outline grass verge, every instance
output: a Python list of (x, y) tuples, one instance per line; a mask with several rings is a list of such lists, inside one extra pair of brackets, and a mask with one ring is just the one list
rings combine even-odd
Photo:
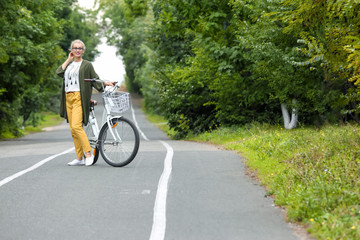
[[(246, 160), (246, 164), (268, 191), (268, 195), (273, 195), (276, 205), (286, 207), (288, 219), (294, 222), (300, 222), (306, 226), (311, 234), (318, 239), (360, 239), (360, 127), (356, 125), (327, 125), (320, 129), (308, 127), (304, 127), (291, 130), (286, 130), (279, 126), (254, 123), (244, 127), (224, 127), (189, 138), (189, 140), (205, 142), (219, 145), (229, 150), (234, 150), (241, 154)], [(156, 123), (165, 122), (162, 118), (149, 116), (149, 120)], [(171, 131), (170, 136), (175, 135)], [(163, 130), (168, 131), (164, 126)]]
[(63, 120), (59, 115), (54, 113), (48, 112), (44, 112), (37, 115), (38, 120), (36, 126), (34, 126), (31, 124), (27, 124), (24, 129), (19, 129), (19, 136), (16, 136), (10, 132), (5, 132), (0, 136), (0, 140), (3, 139), (10, 139), (25, 135), (32, 133), (41, 132), (43, 131), (43, 128), (53, 126), (60, 124)]
[(59, 116), (59, 114), (49, 113), (51, 112), (40, 113), (40, 118), (39, 123), (35, 127), (31, 125), (25, 127), (25, 134), (33, 133), (35, 132), (39, 132), (43, 131), (43, 128), (59, 125), (64, 119)]
[(149, 113), (146, 114), (147, 119), (151, 122), (156, 126), (165, 132), (166, 132), (169, 137), (173, 138), (175, 136), (176, 132), (174, 130), (170, 129), (168, 125), (167, 124), (166, 119), (161, 116)]

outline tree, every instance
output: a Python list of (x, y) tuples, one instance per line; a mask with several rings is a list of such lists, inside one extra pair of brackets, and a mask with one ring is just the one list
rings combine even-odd
[(75, 0), (65, 0), (66, 2), (62, 8), (57, 10), (56, 15), (60, 22), (63, 22), (62, 37), (59, 43), (64, 52), (68, 53), (71, 42), (76, 39), (81, 39), (85, 43), (86, 47), (86, 59), (90, 61), (94, 60), (99, 53), (99, 52), (96, 48), (100, 42), (99, 25), (97, 21), (97, 11), (87, 10), (82, 9), (77, 6), (73, 6)]
[[(49, 109), (53, 109), (57, 106), (56, 97), (60, 91), (61, 79), (55, 76), (55, 70), (61, 64), (66, 54), (58, 44), (64, 38), (63, 31), (64, 24), (69, 24), (75, 18), (65, 19), (61, 16), (72, 16), (70, 6), (75, 1), (69, 0), (50, 0), (52, 1), (39, 0), (33, 1), (5, 0), (0, 2), (0, 77), (1, 81), (0, 90), (0, 133), (1, 137), (5, 132), (11, 132), (15, 135), (21, 135), (20, 129), (30, 117), (35, 119), (35, 113)], [(77, 21), (74, 26), (78, 28), (80, 35), (76, 36), (87, 36), (88, 33), (95, 32), (94, 28), (89, 28), (83, 27), (87, 23)], [(97, 38), (89, 36), (88, 39), (92, 39), (94, 46)], [(79, 16), (80, 12), (78, 12), (73, 16)]]
[[(302, 42), (299, 38), (298, 31), (285, 31), (289, 27), (288, 23), (283, 21), (283, 18), (273, 18), (272, 16), (276, 13), (285, 15), (284, 12), (291, 11), (291, 7), (282, 4), (282, 1), (259, 1), (255, 2), (243, 1), (232, 1), (232, 5), (237, 16), (237, 34), (240, 41), (240, 45), (248, 50), (247, 58), (254, 64), (252, 73), (257, 81), (261, 81), (268, 86), (268, 92), (271, 99), (277, 100), (283, 114), (284, 124), (287, 128), (295, 127), (298, 118), (305, 124), (330, 120), (339, 113), (339, 108), (334, 103), (340, 99), (341, 95), (339, 88), (340, 81), (334, 81), (330, 84), (324, 76), (326, 73), (319, 63), (314, 63), (312, 68), (308, 67), (299, 66), (299, 63), (308, 61), (308, 55), (304, 55), (301, 49)], [(294, 118), (291, 122), (287, 108), (293, 109), (291, 114)], [(247, 17), (243, 18), (246, 12)]]
[[(328, 1), (292, 1), (284, 0), (281, 5), (286, 7), (286, 11), (278, 12), (278, 19), (286, 24), (284, 31), (298, 38), (298, 42), (300, 46), (296, 50), (303, 53), (308, 58), (303, 61), (294, 61), (293, 65), (307, 67), (312, 70), (321, 69), (323, 73), (323, 81), (326, 86), (332, 85), (341, 90), (342, 96), (338, 96), (337, 101), (333, 101), (332, 108), (339, 108), (338, 103), (347, 104), (342, 106), (344, 113), (350, 113), (353, 103), (352, 101), (357, 101), (358, 97), (352, 97), (354, 92), (354, 85), (349, 84), (347, 80), (354, 81), (356, 86), (358, 77), (357, 70), (359, 67), (356, 63), (359, 56), (359, 51), (357, 47), (359, 40), (358, 26), (360, 25), (360, 15), (359, 17), (360, 3), (350, 0)], [(355, 69), (355, 74), (351, 79), (350, 77)]]
[[(135, 93), (141, 93), (141, 83), (136, 77), (138, 70), (142, 68), (147, 60), (143, 45), (147, 36), (147, 28), (148, 22), (147, 13), (149, 8), (147, 0), (100, 0), (100, 9), (104, 11), (104, 23), (106, 30), (108, 42), (118, 48), (118, 52), (123, 58), (125, 66), (126, 74), (125, 78), (128, 90)], [(108, 19), (110, 23), (107, 22)]]
[(0, 30), (1, 34), (0, 47), (0, 69), (1, 89), (3, 89), (1, 96), (0, 117), (1, 121), (0, 128), (2, 134), (5, 130), (9, 130), (16, 134), (19, 125), (18, 116), (23, 116), (24, 122), (29, 116), (29, 110), (41, 109), (46, 99), (38, 99), (38, 93), (41, 92), (45, 95), (47, 91), (47, 86), (46, 82), (52, 79), (54, 69), (53, 65), (57, 62), (61, 55), (61, 50), (56, 43), (61, 37), (61, 25), (57, 20), (54, 14), (53, 10), (59, 8), (61, 1), (39, 1), (1, 1), (0, 6)]
[(332, 1), (293, 1), (283, 0), (267, 1), (231, 0), (227, 1), (213, 0), (160, 0), (148, 1), (102, 0), (107, 16), (112, 19), (109, 34), (111, 41), (116, 44), (126, 63), (127, 83), (130, 89), (138, 89), (145, 97), (146, 106), (164, 115), (172, 128), (176, 129), (181, 137), (191, 132), (198, 133), (214, 128), (219, 125), (245, 124), (252, 121), (279, 123), (283, 119), (286, 128), (296, 127), (298, 119), (302, 124), (321, 124), (327, 121), (337, 121), (342, 119), (344, 107), (349, 103), (345, 94), (349, 89), (352, 95), (357, 95), (347, 80), (352, 73), (357, 55), (356, 45), (358, 40), (356, 32), (350, 30), (351, 26), (358, 26), (358, 13), (353, 10), (349, 10), (350, 6), (358, 10), (358, 4), (350, 0)]

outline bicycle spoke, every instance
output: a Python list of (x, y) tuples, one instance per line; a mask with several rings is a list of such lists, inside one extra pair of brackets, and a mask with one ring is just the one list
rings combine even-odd
[[(103, 157), (106, 162), (113, 166), (124, 166), (131, 162), (135, 156), (138, 150), (139, 144), (139, 138), (138, 133), (136, 129), (131, 122), (123, 118), (113, 119), (113, 125), (110, 130), (107, 124), (105, 124), (100, 134), (100, 147), (101, 153)], [(114, 132), (112, 135), (110, 131)]]

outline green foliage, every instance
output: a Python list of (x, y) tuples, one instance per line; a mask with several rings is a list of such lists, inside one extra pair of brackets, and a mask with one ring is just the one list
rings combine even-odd
[[(16, 136), (23, 134), (20, 130), (31, 116), (34, 121), (36, 113), (46, 110), (58, 111), (59, 97), (61, 81), (55, 74), (55, 70), (62, 62), (66, 54), (59, 44), (63, 40), (67, 43), (66, 50), (71, 42), (65, 36), (80, 38), (89, 40), (88, 49), (94, 48), (98, 38), (93, 36), (96, 31), (95, 26), (89, 27), (83, 20), (83, 15), (78, 8), (72, 12), (71, 6), (74, 0), (57, 0), (13, 1), (5, 0), (0, 2), (0, 80), (0, 137), (6, 132)], [(68, 31), (69, 35), (63, 34), (64, 27)], [(76, 28), (73, 32), (71, 27)], [(31, 123), (36, 124), (36, 120)]]
[[(352, 85), (347, 84), (347, 80), (355, 81), (355, 86), (357, 85), (358, 71), (359, 67), (357, 61), (359, 54), (358, 45), (359, 33), (357, 29), (360, 23), (360, 18), (358, 12), (360, 8), (360, 3), (352, 0), (343, 0), (339, 1), (283, 1), (283, 5), (287, 7), (286, 11), (278, 12), (278, 19), (287, 24), (284, 30), (299, 38), (299, 42), (306, 45), (298, 49), (306, 55), (307, 59), (301, 62), (293, 62), (297, 65), (307, 65), (311, 70), (319, 68), (323, 69), (324, 80), (327, 82), (334, 82), (341, 83), (342, 93), (347, 95), (346, 91), (353, 92)], [(344, 106), (347, 112), (352, 111), (353, 106)], [(356, 106), (355, 111), (358, 111)]]
[(54, 10), (59, 9), (59, 1), (42, 1), (2, 1), (0, 4), (0, 30), (1, 34), (0, 47), (1, 56), (0, 71), (1, 87), (4, 91), (0, 96), (1, 107), (0, 108), (0, 133), (9, 130), (15, 134), (19, 133), (18, 129), (19, 125), (18, 119), (22, 115), (25, 121), (28, 116), (28, 112), (23, 110), (38, 110), (46, 99), (39, 99), (37, 94), (41, 92), (45, 94), (48, 90), (50, 80), (53, 74), (54, 69), (53, 67), (61, 55), (61, 51), (56, 42), (60, 39), (61, 25), (54, 16)]
[(63, 33), (62, 38), (59, 43), (64, 52), (69, 53), (70, 43), (76, 39), (80, 39), (84, 42), (86, 46), (86, 51), (83, 57), (92, 62), (99, 53), (99, 52), (96, 48), (100, 41), (100, 36), (98, 33), (99, 28), (96, 17), (98, 11), (86, 10), (82, 9), (77, 6), (72, 6), (73, 0), (65, 0), (66, 4), (59, 10), (57, 12), (57, 17), (64, 23), (62, 31)]
[[(118, 53), (123, 57), (126, 73), (126, 81), (127, 87), (130, 92), (139, 93), (142, 86), (141, 80), (137, 79), (136, 75), (141, 74), (139, 71), (145, 64), (147, 60), (146, 53), (146, 49), (143, 45), (147, 36), (147, 28), (149, 24), (149, 17), (151, 20), (151, 16), (146, 16), (148, 9), (148, 1), (144, 0), (122, 0), (118, 1), (114, 0), (102, 0), (100, 3), (100, 9), (105, 10), (104, 19), (104, 23), (109, 43), (119, 48)], [(111, 20), (109, 25), (107, 20)]]
[[(180, 138), (186, 136), (189, 132), (200, 133), (206, 130), (216, 127), (218, 123), (216, 119), (216, 114), (215, 107), (212, 103), (212, 92), (209, 86), (213, 78), (211, 66), (209, 66), (209, 62), (202, 61), (198, 62), (199, 58), (189, 58), (189, 60), (192, 64), (185, 67), (172, 67), (168, 64), (168, 69), (165, 69), (157, 78), (158, 91), (161, 93), (160, 97), (161, 99), (160, 104), (164, 110), (163, 114), (168, 121), (169, 126), (175, 130), (178, 133), (176, 138)], [(208, 64), (206, 71), (203, 64)]]
[(354, 25), (359, 24), (359, 18), (356, 13), (360, 5), (351, 0), (333, 1), (292, 1), (284, 0), (283, 5), (288, 7), (286, 11), (279, 12), (280, 19), (284, 21), (288, 25), (283, 30), (287, 32), (291, 32), (294, 36), (298, 36), (303, 42), (307, 44), (306, 53), (310, 58), (309, 62), (322, 60), (328, 72), (336, 72), (343, 68), (346, 63), (347, 54), (344, 50), (344, 46), (348, 43), (348, 36), (358, 35), (357, 30), (353, 29)]
[[(353, 73), (357, 68), (359, 37), (355, 29), (360, 23), (357, 11), (360, 4), (350, 0), (334, 1), (294, 1), (282, 0), (268, 1), (230, 0), (226, 1), (214, 0), (162, 0), (148, 1), (102, 0), (101, 4), (111, 22), (109, 30), (110, 42), (118, 46), (119, 52), (124, 58), (127, 74), (126, 79), (129, 90), (142, 93), (145, 98), (145, 106), (153, 111), (164, 114), (170, 126), (182, 136), (192, 132), (198, 133), (219, 125), (244, 124), (253, 121), (276, 123), (281, 122), (281, 111), (280, 106), (283, 102), (290, 107), (296, 109), (302, 124), (320, 125), (326, 122), (336, 122), (357, 117), (357, 92), (353, 89), (358, 83), (359, 76)], [(347, 83), (351, 76), (354, 84)], [(202, 113), (209, 110), (207, 116)]]
[[(156, 67), (156, 84), (159, 94), (166, 104), (162, 104), (165, 115), (169, 121), (170, 127), (174, 128), (180, 135), (185, 135), (190, 131), (197, 133), (217, 126), (219, 122), (217, 113), (220, 105), (217, 100), (222, 96), (216, 86), (229, 77), (228, 75), (235, 71), (236, 65), (239, 61), (240, 52), (235, 49), (234, 38), (231, 34), (232, 28), (230, 27), (231, 10), (226, 1), (155, 1), (154, 9), (155, 22), (152, 33), (152, 39), (153, 47), (159, 55)], [(186, 104), (181, 107), (181, 102), (189, 102), (188, 107)], [(176, 94), (176, 98), (172, 98), (170, 94)], [(175, 70), (176, 74), (167, 74)], [(173, 100), (179, 104), (172, 105)], [(173, 64), (178, 66), (173, 70)], [(230, 118), (235, 116), (231, 113)], [(170, 88), (175, 90), (169, 92)], [(180, 97), (179, 92), (183, 93)]]
[[(266, 90), (274, 104), (285, 103), (289, 105), (294, 97), (298, 101), (296, 107), (302, 123), (309, 124), (320, 124), (326, 121), (333, 121), (340, 118), (340, 107), (337, 103), (346, 92), (345, 87), (346, 83), (346, 79), (330, 74), (324, 66), (320, 63), (322, 59), (321, 53), (314, 54), (315, 50), (319, 52), (315, 47), (310, 50), (306, 47), (316, 45), (316, 40), (301, 33), (301, 40), (297, 34), (293, 35), (289, 31), (285, 31), (288, 27), (287, 23), (278, 18), (272, 17), (275, 12), (282, 14), (288, 10), (288, 6), (281, 5), (281, 1), (259, 1), (250, 3), (247, 1), (233, 1), (234, 12), (238, 12), (235, 21), (238, 27), (236, 34), (240, 42), (240, 45), (247, 50), (245, 57), (250, 63), (252, 76), (255, 82), (261, 81), (268, 89)], [(276, 105), (272, 105), (272, 109), (277, 109)], [(307, 66), (311, 64), (310, 68)]]
[[(165, 72), (180, 69), (184, 72), (190, 72), (205, 88), (209, 88), (209, 94), (204, 94), (202, 104), (215, 106), (215, 115), (208, 115), (208, 119), (204, 120), (199, 114), (202, 123), (216, 122), (207, 126), (209, 128), (219, 124), (242, 124), (252, 121), (259, 121), (275, 123), (281, 120), (280, 103), (291, 103), (293, 98), (297, 98), (300, 120), (304, 123), (321, 123), (325, 121), (336, 120), (339, 116), (340, 107), (337, 103), (343, 93), (347, 93), (344, 89), (344, 78), (337, 80), (331, 76), (333, 81), (329, 82), (329, 74), (321, 67), (316, 66), (313, 59), (307, 60), (306, 49), (310, 41), (298, 41), (298, 36), (292, 36), (289, 32), (283, 32), (287, 23), (271, 18), (274, 12), (289, 8), (281, 5), (281, 1), (196, 1), (163, 1), (154, 2), (154, 12), (155, 20), (150, 40), (158, 58), (155, 63), (156, 75), (155, 87), (162, 99), (176, 100), (175, 90), (170, 98), (168, 89), (172, 87), (171, 84), (180, 82), (176, 75), (163, 74)], [(188, 128), (189, 122), (196, 122), (192, 117), (192, 110), (182, 111), (167, 102), (161, 105), (171, 127), (177, 131), (185, 134), (194, 129), (206, 130), (205, 126), (192, 127)], [(199, 76), (193, 73), (194, 64), (212, 78), (206, 80), (206, 75)], [(307, 62), (314, 63), (312, 68), (300, 67), (296, 63)], [(198, 91), (190, 92), (182, 97), (197, 100), (192, 94), (197, 95)], [(180, 81), (189, 82), (187, 77)], [(317, 55), (313, 58), (322, 60)]]
[(154, 80), (155, 76), (154, 77), (155, 68), (156, 70), (155, 63), (156, 59), (155, 54), (148, 46), (143, 45), (144, 53), (146, 57), (146, 63), (140, 68), (135, 70), (136, 82), (141, 83), (141, 92), (144, 97), (144, 105), (146, 110), (150, 112), (160, 114), (162, 111), (161, 105), (159, 104), (160, 100), (160, 95), (158, 94), (156, 84)]

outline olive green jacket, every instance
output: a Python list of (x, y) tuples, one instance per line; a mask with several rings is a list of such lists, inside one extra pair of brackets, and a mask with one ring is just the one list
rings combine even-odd
[[(101, 92), (103, 92), (103, 84), (98, 82), (85, 82), (84, 79), (88, 79), (99, 78), (95, 71), (90, 61), (83, 60), (79, 70), (79, 77), (80, 89), (81, 101), (83, 113), (83, 122), (86, 126), (89, 118), (90, 110), (90, 101), (92, 93), (92, 86), (96, 89)], [(66, 105), (65, 90), (65, 81), (63, 81), (60, 106), (60, 116), (68, 120), (67, 117)], [(64, 74), (66, 69), (62, 69), (62, 66), (59, 66), (56, 72), (60, 77), (64, 78)]]

